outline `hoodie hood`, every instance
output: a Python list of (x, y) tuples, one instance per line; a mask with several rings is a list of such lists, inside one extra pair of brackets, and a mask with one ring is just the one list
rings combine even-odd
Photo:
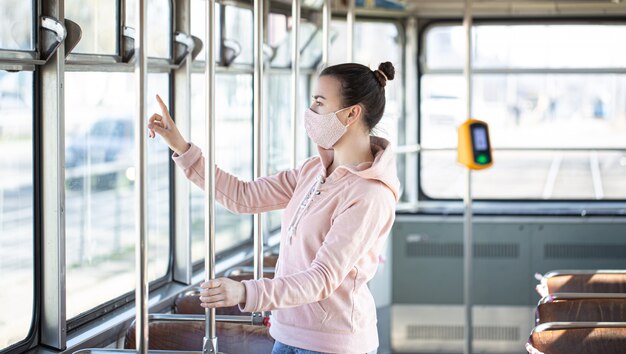
[[(341, 166), (349, 172), (366, 179), (378, 180), (384, 184), (391, 190), (397, 203), (399, 201), (400, 193), (400, 182), (397, 176), (396, 161), (394, 152), (389, 141), (381, 137), (370, 136), (370, 144), (372, 153), (374, 156), (374, 162), (365, 162), (355, 166)], [(334, 149), (326, 149), (318, 146), (318, 149), (324, 171), (325, 172), (332, 162), (334, 158)]]

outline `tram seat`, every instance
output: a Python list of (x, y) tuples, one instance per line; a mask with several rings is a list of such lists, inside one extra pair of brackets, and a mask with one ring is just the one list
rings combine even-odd
[(528, 353), (535, 354), (571, 354), (575, 353), (594, 354), (624, 354), (626, 346), (626, 322), (600, 323), (587, 322), (585, 323), (558, 323), (550, 322), (535, 327), (532, 332), (526, 347)]
[[(176, 299), (174, 305), (174, 312), (181, 314), (205, 314), (205, 309), (200, 306), (200, 302), (199, 298), (201, 289), (199, 287), (179, 295)], [(216, 308), (216, 315), (250, 315), (250, 313), (244, 313), (240, 312), (238, 306)], [(238, 281), (252, 279), (254, 275), (247, 273), (241, 273), (243, 274), (232, 275), (228, 278)], [(264, 277), (269, 278), (273, 278), (274, 274), (272, 273), (264, 273)]]
[[(201, 351), (205, 332), (205, 321), (192, 322), (174, 321), (150, 321), (149, 326), (149, 349), (158, 350), (174, 350)], [(242, 324), (216, 322), (216, 334), (218, 338), (218, 351), (225, 353), (256, 354), (271, 353), (274, 342), (267, 327)], [(126, 333), (124, 345), (126, 349), (135, 349), (135, 323), (133, 322)]]
[[(264, 262), (263, 266), (265, 267), (269, 267), (274, 268), (276, 265), (278, 258), (278, 254), (265, 254), (263, 262)], [(253, 265), (253, 261), (251, 261), (245, 264), (248, 265), (252, 266)]]
[(622, 271), (574, 271), (550, 272), (541, 278), (540, 283), (536, 288), (537, 292), (543, 297), (556, 293), (626, 293), (626, 270)]
[(556, 300), (548, 299), (542, 299), (536, 309), (536, 325), (551, 322), (626, 322), (626, 297), (622, 298), (575, 298), (575, 294), (571, 294), (570, 298), (566, 299), (560, 299), (556, 296)]

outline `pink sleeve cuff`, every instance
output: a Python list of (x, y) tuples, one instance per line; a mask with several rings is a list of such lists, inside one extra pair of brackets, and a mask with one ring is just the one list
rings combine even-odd
[(189, 143), (190, 145), (189, 149), (184, 153), (181, 156), (174, 152), (172, 155), (172, 158), (175, 163), (184, 170), (189, 169), (202, 155), (201, 151), (194, 143)]
[(242, 282), (246, 289), (246, 303), (242, 305), (243, 304), (238, 304), (239, 310), (242, 312), (258, 312), (257, 305), (258, 296), (257, 292), (258, 288), (255, 280), (244, 280)]

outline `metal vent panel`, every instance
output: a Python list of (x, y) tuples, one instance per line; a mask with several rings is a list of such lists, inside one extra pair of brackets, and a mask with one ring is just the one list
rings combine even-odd
[(544, 244), (544, 258), (547, 259), (623, 259), (626, 255), (626, 245), (620, 244)]
[[(450, 242), (446, 243), (436, 242), (408, 242), (406, 252), (407, 257), (440, 257), (459, 258), (463, 257), (463, 244), (459, 242)], [(520, 248), (519, 244), (515, 243), (482, 243), (475, 244), (473, 250), (475, 258), (519, 258)]]
[[(458, 326), (424, 325), (407, 325), (407, 340), (463, 340), (464, 336), (464, 326)], [(478, 326), (473, 326), (473, 337), (475, 340), (494, 341), (520, 341), (520, 329), (516, 327)]]

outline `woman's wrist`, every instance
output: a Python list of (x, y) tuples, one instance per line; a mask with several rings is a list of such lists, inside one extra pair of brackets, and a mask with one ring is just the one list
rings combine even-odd
[(183, 154), (190, 149), (190, 145), (188, 142), (184, 141), (184, 142), (173, 148), (174, 152), (179, 156)]
[(242, 289), (242, 291), (240, 293), (239, 304), (244, 305), (245, 305), (246, 301), (246, 289), (245, 285), (241, 282), (240, 281), (240, 286)]

